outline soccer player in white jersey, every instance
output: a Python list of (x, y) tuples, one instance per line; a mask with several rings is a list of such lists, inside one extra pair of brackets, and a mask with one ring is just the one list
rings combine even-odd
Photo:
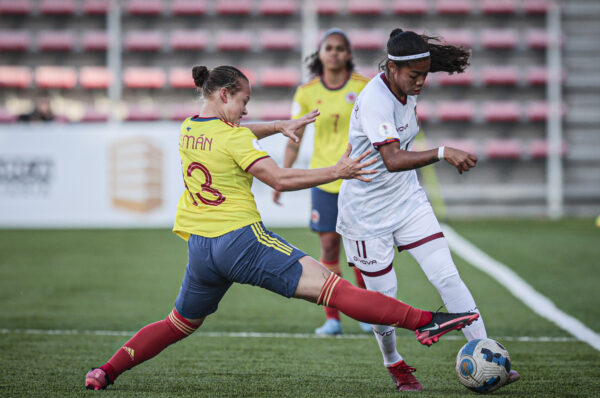
[[(429, 72), (461, 73), (469, 64), (470, 52), (461, 47), (433, 43), (434, 38), (395, 28), (391, 33), (387, 45), (387, 59), (381, 64), (382, 73), (371, 80), (359, 95), (350, 120), (349, 138), (354, 156), (374, 147), (376, 151), (367, 156), (378, 158), (372, 167), (378, 172), (369, 184), (356, 180), (344, 180), (339, 193), (337, 230), (342, 236), (348, 262), (361, 269), (367, 288), (395, 297), (397, 290), (397, 280), (393, 266), (394, 246), (400, 251), (407, 250), (418, 262), (431, 283), (437, 288), (449, 312), (478, 311), (472, 295), (459, 276), (443, 233), (425, 193), (418, 181), (415, 169), (443, 160), (456, 167), (459, 173), (468, 171), (477, 163), (477, 157), (455, 148), (443, 147), (418, 152), (411, 149), (419, 128), (416, 112), (417, 98)], [(373, 325), (373, 329), (384, 358), (384, 362), (399, 391), (422, 391), (422, 386), (412, 373), (416, 369), (406, 364), (396, 348), (395, 330), (389, 326)], [(482, 318), (463, 330), (467, 340), (488, 337)], [(520, 375), (512, 370), (508, 383), (518, 380)]]

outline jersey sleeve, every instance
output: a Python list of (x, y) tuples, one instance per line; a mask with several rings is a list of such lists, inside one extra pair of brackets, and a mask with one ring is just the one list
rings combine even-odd
[(305, 98), (304, 91), (302, 87), (298, 87), (295, 93), (293, 100), (291, 112), (291, 119), (297, 119), (310, 111), (309, 107)]
[(238, 128), (236, 132), (232, 134), (228, 142), (228, 150), (234, 161), (239, 165), (242, 170), (247, 171), (258, 160), (268, 157), (269, 155), (260, 145), (258, 142), (258, 138), (247, 128)]
[(396, 141), (401, 141), (395, 126), (394, 111), (394, 103), (386, 97), (378, 96), (376, 92), (362, 92), (366, 95), (364, 95), (359, 106), (360, 125), (375, 149), (382, 145)]

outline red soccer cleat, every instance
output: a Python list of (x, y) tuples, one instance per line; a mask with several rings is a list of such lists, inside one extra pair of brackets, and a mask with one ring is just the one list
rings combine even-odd
[(96, 390), (105, 389), (108, 385), (112, 384), (107, 374), (102, 369), (98, 368), (94, 368), (87, 373), (85, 379), (85, 385), (86, 389), (91, 389)]
[(409, 366), (402, 360), (396, 364), (391, 366), (387, 368), (395, 384), (398, 391), (422, 391), (423, 388), (421, 384), (412, 374), (416, 369)]
[(441, 336), (453, 330), (458, 330), (470, 324), (475, 320), (479, 318), (479, 314), (474, 312), (456, 313), (450, 313), (432, 312), (433, 316), (431, 322), (415, 330), (415, 335), (420, 343), (429, 346), (437, 342)]
[(509, 376), (505, 385), (507, 385), (515, 382), (519, 380), (520, 380), (520, 374), (515, 370), (510, 370), (509, 375)]

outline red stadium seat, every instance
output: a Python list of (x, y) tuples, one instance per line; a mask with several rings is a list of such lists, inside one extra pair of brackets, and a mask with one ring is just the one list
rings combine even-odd
[(353, 49), (362, 50), (381, 50), (385, 47), (388, 37), (388, 36), (383, 30), (375, 29), (362, 29), (358, 30), (352, 30), (347, 33), (352, 44)]
[(4, 30), (0, 32), (0, 51), (23, 51), (27, 50), (30, 46), (31, 38), (29, 32), (22, 30)]
[(261, 85), (265, 87), (294, 87), (300, 83), (301, 76), (296, 68), (266, 68), (261, 71), (260, 76)]
[(444, 139), (438, 144), (445, 146), (455, 148), (466, 152), (472, 154), (477, 155), (478, 149), (476, 142), (470, 139)]
[(295, 0), (261, 0), (258, 6), (258, 10), (261, 15), (293, 15), (297, 10), (297, 6)]
[(160, 120), (161, 116), (157, 107), (153, 106), (142, 106), (135, 104), (130, 104), (128, 107), (125, 118), (126, 121), (153, 121)]
[(206, 2), (202, 0), (173, 0), (171, 7), (171, 12), (175, 15), (202, 15), (206, 14), (208, 8)]
[(259, 40), (259, 44), (261, 49), (266, 50), (291, 50), (296, 48), (298, 44), (298, 32), (293, 30), (265, 30), (260, 33)]
[(252, 9), (252, 5), (250, 0), (217, 0), (216, 8), (217, 14), (224, 15), (249, 15)]
[(437, 114), (439, 119), (443, 121), (449, 121), (468, 122), (474, 119), (475, 112), (475, 108), (472, 102), (468, 101), (447, 101), (439, 103), (437, 110)]
[(528, 14), (543, 14), (547, 13), (551, 5), (549, 0), (523, 0), (523, 10)]
[(257, 77), (254, 71), (250, 69), (242, 67), (236, 66), (248, 79), (252, 87), (253, 86), (258, 84)]
[(0, 123), (4, 124), (7, 123), (13, 123), (17, 121), (18, 117), (18, 116), (11, 113), (6, 109), (4, 108), (0, 108)]
[[(473, 38), (473, 32), (469, 29), (443, 29), (439, 31), (439, 36), (442, 41), (452, 45), (461, 46), (468, 48), (472, 47), (474, 39)], [(434, 34), (433, 36), (438, 36)]]
[(565, 79), (564, 71), (558, 76), (552, 76), (549, 71), (546, 67), (530, 67), (527, 71), (527, 80), (528, 84), (533, 85), (545, 85), (549, 83), (547, 82), (559, 80), (559, 78), (562, 83)]
[(291, 109), (291, 104), (279, 102), (268, 102), (266, 103), (262, 103), (260, 107), (260, 119), (266, 121), (273, 120), (286, 119), (290, 119)]
[(192, 72), (191, 68), (178, 67), (170, 68), (169, 75), (169, 83), (171, 87), (176, 88), (194, 88), (196, 87), (192, 76)]
[(517, 159), (521, 156), (522, 150), (522, 145), (520, 141), (515, 139), (490, 139), (485, 142), (484, 147), (485, 153), (488, 158), (493, 159)]
[[(529, 156), (534, 159), (540, 159), (548, 157), (550, 153), (550, 145), (546, 139), (537, 139), (533, 140), (529, 143), (528, 150)], [(561, 156), (565, 156), (567, 149), (565, 142), (562, 142), (559, 148), (559, 152)]]
[(38, 49), (46, 51), (68, 51), (72, 50), (74, 46), (75, 36), (72, 31), (48, 31), (41, 31), (38, 35)]
[(380, 71), (379, 72), (378, 67), (373, 65), (374, 66), (359, 66), (355, 67), (355, 71), (361, 75), (364, 76), (368, 78), (372, 78), (377, 75)]
[(516, 30), (512, 29), (482, 29), (480, 37), (481, 43), (484, 48), (493, 49), (513, 49), (517, 46), (518, 42), (518, 34)]
[(204, 30), (176, 30), (171, 32), (170, 39), (170, 47), (175, 50), (204, 50), (207, 46), (210, 41), (210, 37), (208, 32)]
[(483, 104), (483, 108), (482, 111), (484, 120), (488, 122), (517, 122), (521, 119), (522, 113), (520, 104), (515, 101), (490, 101)]
[(169, 120), (177, 121), (181, 122), (187, 118), (198, 114), (201, 108), (199, 104), (187, 103), (182, 104), (174, 104), (170, 106), (169, 111), (167, 116)]
[(338, 14), (342, 11), (342, 7), (339, 0), (317, 0), (317, 13), (320, 15), (334, 15)]
[(443, 86), (469, 86), (473, 85), (474, 79), (473, 73), (470, 69), (466, 69), (463, 73), (455, 73), (451, 75), (447, 73), (442, 73), (438, 74), (439, 76), (438, 83)]
[(31, 13), (32, 9), (32, 4), (30, 0), (0, 0), (0, 15), (27, 15)]
[(83, 33), (82, 44), (83, 48), (87, 51), (106, 51), (108, 47), (108, 35), (106, 31), (88, 31)]
[(79, 75), (80, 84), (83, 88), (90, 89), (106, 89), (111, 85), (112, 81), (112, 75), (110, 71), (107, 67), (99, 66), (87, 66), (80, 69), (80, 77)]
[(132, 15), (142, 15), (153, 16), (160, 15), (163, 11), (163, 5), (162, 0), (128, 0), (125, 7), (126, 12)]
[(124, 86), (132, 89), (145, 88), (151, 88), (156, 89), (161, 88), (165, 85), (166, 79), (164, 71), (160, 68), (156, 67), (127, 67), (123, 73), (123, 82)]
[(428, 4), (426, 0), (395, 0), (392, 6), (393, 12), (398, 15), (423, 15), (427, 13), (429, 9)]
[(35, 77), (36, 85), (41, 88), (73, 89), (77, 82), (77, 75), (75, 69), (71, 67), (49, 66), (40, 66), (36, 68)]
[(250, 50), (252, 45), (253, 39), (251, 32), (247, 31), (239, 30), (235, 31), (231, 30), (222, 30), (217, 33), (216, 38), (216, 45), (217, 49), (225, 51), (246, 51)]
[(145, 31), (130, 31), (125, 34), (124, 45), (125, 49), (129, 51), (157, 51), (161, 49), (163, 44), (163, 38), (162, 31), (150, 30)]
[(83, 6), (83, 10), (84, 14), (89, 15), (104, 15), (108, 13), (109, 7), (109, 0), (84, 0)]
[(517, 84), (519, 80), (519, 72), (517, 68), (510, 66), (504, 67), (484, 67), (482, 71), (482, 79), (484, 84), (490, 86), (513, 86)]
[(371, 0), (367, 1), (363, 0), (349, 0), (348, 5), (348, 10), (350, 14), (359, 15), (381, 15), (384, 10), (384, 6), (381, 0)]
[(0, 66), (0, 87), (21, 88), (30, 88), (32, 81), (32, 75), (30, 67), (20, 66)]
[(70, 15), (74, 14), (75, 10), (75, 2), (72, 0), (41, 0), (39, 7), (41, 14), (46, 15)]
[(430, 120), (432, 118), (433, 114), (433, 108), (431, 104), (427, 101), (419, 101), (416, 108), (417, 114), (417, 115), (419, 122), (426, 122)]
[(480, 8), (483, 14), (512, 14), (516, 13), (517, 9), (517, 5), (516, 0), (482, 0), (480, 3)]
[(544, 29), (529, 29), (526, 31), (525, 40), (528, 48), (535, 49), (546, 49), (550, 42), (550, 37), (548, 32)]
[(101, 111), (93, 107), (87, 107), (84, 111), (84, 113), (80, 121), (83, 122), (107, 122), (109, 119), (109, 114), (106, 112)]
[(437, 0), (435, 5), (435, 9), (438, 13), (443, 14), (469, 14), (473, 10), (473, 6), (471, 0)]
[[(532, 122), (543, 122), (547, 120), (550, 113), (550, 108), (549, 104), (545, 101), (531, 101), (527, 106), (526, 115), (527, 113), (527, 119)], [(565, 108), (564, 104), (561, 104), (560, 114), (561, 112), (561, 118), (563, 118), (565, 114)]]

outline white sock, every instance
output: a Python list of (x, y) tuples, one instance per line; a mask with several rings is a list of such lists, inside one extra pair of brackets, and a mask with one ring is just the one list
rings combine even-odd
[[(472, 295), (460, 277), (451, 256), (449, 248), (445, 239), (437, 239), (407, 251), (416, 259), (430, 281), (438, 291), (446, 307), (449, 312), (479, 312)], [(481, 317), (470, 325), (464, 328), (463, 332), (468, 341), (480, 338), (487, 338), (487, 334), (482, 317)]]
[[(396, 341), (395, 328), (387, 325), (372, 325), (374, 334), (376, 338), (382, 354), (385, 367), (390, 366), (402, 360), (401, 356), (396, 349)], [(389, 272), (381, 276), (371, 277), (363, 275), (363, 279), (368, 290), (376, 291), (391, 297), (396, 297), (397, 289), (397, 280), (394, 268)]]

